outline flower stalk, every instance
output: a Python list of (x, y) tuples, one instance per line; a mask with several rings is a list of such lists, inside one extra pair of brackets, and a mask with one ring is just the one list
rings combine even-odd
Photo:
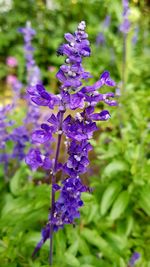
[[(105, 85), (112, 87), (115, 86), (115, 82), (111, 79), (108, 71), (106, 71), (100, 76), (99, 80), (92, 85), (83, 86), (82, 81), (86, 81), (92, 77), (90, 73), (85, 71), (82, 65), (82, 61), (84, 57), (89, 57), (91, 53), (90, 46), (88, 39), (88, 35), (85, 31), (86, 25), (84, 21), (81, 21), (78, 26), (74, 34), (66, 33), (65, 36), (67, 43), (61, 45), (57, 51), (58, 56), (65, 56), (65, 63), (60, 68), (56, 75), (60, 83), (59, 94), (55, 95), (47, 92), (42, 84), (38, 84), (34, 86), (29, 86), (28, 91), (32, 101), (39, 106), (46, 106), (52, 110), (57, 106), (58, 112), (56, 116), (53, 112), (47, 122), (50, 124), (44, 123), (41, 124), (41, 129), (35, 130), (32, 134), (32, 144), (38, 143), (48, 145), (53, 142), (53, 135), (58, 134), (56, 152), (54, 159), (50, 159), (48, 154), (43, 156), (39, 150), (32, 148), (26, 158), (26, 162), (30, 165), (32, 169), (37, 169), (38, 167), (49, 168), (52, 175), (51, 204), (51, 208), (47, 224), (42, 230), (42, 236), (33, 253), (33, 257), (38, 252), (46, 240), (50, 238), (50, 245), (49, 262), (52, 266), (53, 244), (53, 236), (55, 232), (62, 228), (67, 224), (75, 225), (75, 220), (80, 217), (79, 209), (84, 204), (81, 198), (82, 192), (86, 192), (90, 189), (82, 183), (80, 175), (86, 173), (89, 162), (88, 154), (92, 147), (89, 141), (93, 136), (93, 133), (98, 129), (95, 121), (105, 121), (109, 119), (110, 115), (108, 111), (104, 110), (95, 114), (95, 106), (101, 101), (110, 106), (117, 106), (116, 101), (112, 99), (115, 94), (110, 92), (105, 94), (98, 93), (98, 89)], [(63, 162), (59, 162), (59, 157), (62, 134), (67, 138), (67, 159)], [(64, 175), (60, 185), (56, 184), (56, 175), (59, 169)], [(57, 201), (55, 198), (55, 191), (59, 191), (59, 195)], [(69, 115), (64, 118), (65, 110), (69, 111)], [(74, 117), (72, 111), (77, 110)]]
[[(57, 167), (59, 155), (61, 143), (62, 135), (62, 125), (64, 113), (64, 111), (61, 112), (61, 113), (59, 129), (60, 133), (58, 131), (58, 136), (57, 143), (55, 159), (53, 172), (52, 173), (51, 192), (51, 213), (50, 218), (51, 216), (51, 222), (54, 221), (53, 220), (55, 204), (55, 191), (53, 187), (56, 182), (56, 177)], [(49, 262), (51, 266), (52, 264), (53, 248), (53, 224), (51, 223), (50, 226), (50, 234), (49, 232), (50, 240), (50, 249)]]

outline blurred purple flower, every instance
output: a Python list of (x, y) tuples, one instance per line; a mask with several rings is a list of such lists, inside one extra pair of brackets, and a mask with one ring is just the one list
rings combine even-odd
[(130, 260), (128, 264), (129, 267), (134, 267), (136, 263), (137, 260), (141, 257), (140, 253), (136, 252), (134, 252), (130, 259)]
[(107, 15), (102, 23), (102, 27), (103, 31), (100, 31), (96, 38), (96, 44), (99, 45), (104, 45), (106, 43), (105, 34), (104, 34), (105, 32), (108, 28), (110, 24), (111, 18), (111, 16), (109, 15)]
[(106, 41), (105, 38), (104, 34), (101, 32), (100, 31), (96, 38), (96, 44), (99, 45), (104, 45)]
[(132, 40), (132, 44), (135, 45), (137, 43), (138, 39), (139, 28), (137, 25), (134, 30), (134, 34)]
[(25, 28), (19, 28), (18, 31), (23, 34), (24, 38), (25, 45), (24, 48), (25, 52), (26, 64), (27, 69), (29, 69), (34, 66), (35, 62), (33, 58), (33, 54), (34, 48), (32, 46), (31, 42), (33, 37), (36, 33), (34, 29), (31, 28), (31, 24), (28, 20)]
[(129, 15), (130, 10), (129, 7), (129, 1), (127, 0), (122, 0), (123, 10), (123, 14), (122, 12), (123, 17), (123, 21), (121, 25), (119, 26), (119, 30), (125, 34), (127, 34), (129, 32), (130, 28), (130, 22), (128, 17)]
[[(34, 36), (36, 33), (34, 29), (32, 29), (31, 24), (31, 22), (27, 21), (26, 26), (27, 27), (21, 28), (20, 27), (19, 32), (23, 34), (25, 44), (24, 47), (25, 57), (26, 61), (27, 79), (27, 87), (34, 86), (38, 83), (39, 85), (41, 82), (41, 75), (39, 67), (36, 64), (33, 55), (34, 49), (32, 45), (32, 40)], [(29, 124), (34, 126), (34, 127), (38, 126), (38, 120), (40, 116), (40, 112), (38, 107), (31, 102), (27, 93), (26, 98), (26, 99), (28, 107), (28, 111), (25, 119), (24, 120), (25, 124), (27, 125)]]

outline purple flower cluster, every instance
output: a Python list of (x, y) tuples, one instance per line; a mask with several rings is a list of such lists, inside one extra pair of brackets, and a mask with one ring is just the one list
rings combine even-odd
[(46, 170), (47, 170), (51, 169), (52, 165), (52, 163), (49, 158), (49, 154), (47, 154), (43, 155), (40, 150), (41, 149), (36, 148), (36, 149), (31, 148), (28, 153), (28, 156), (26, 158), (26, 163), (30, 165), (32, 169), (32, 170), (36, 170), (40, 167)]
[[(46, 106), (52, 110), (58, 108), (58, 114), (52, 113), (47, 122), (42, 124), (40, 129), (34, 131), (32, 135), (32, 143), (45, 144), (52, 143), (54, 139), (54, 135), (57, 135), (57, 145), (55, 158), (51, 160), (50, 172), (52, 181), (52, 195), (51, 210), (47, 225), (42, 231), (42, 239), (38, 244), (34, 252), (35, 253), (39, 250), (43, 243), (49, 238), (52, 240), (53, 231), (56, 231), (61, 228), (66, 224), (75, 224), (74, 220), (79, 217), (79, 209), (83, 204), (81, 197), (81, 193), (90, 190), (81, 183), (80, 175), (86, 172), (89, 162), (88, 157), (88, 153), (92, 148), (89, 140), (92, 138), (93, 134), (97, 129), (96, 121), (105, 121), (109, 119), (110, 115), (108, 111), (104, 110), (100, 112), (95, 112), (96, 105), (100, 102), (106, 103), (108, 105), (113, 106), (117, 105), (116, 101), (112, 99), (114, 97), (114, 93), (109, 93), (103, 94), (99, 93), (98, 89), (105, 85), (112, 87), (115, 86), (115, 82), (111, 79), (108, 71), (106, 71), (100, 76), (99, 80), (92, 85), (85, 85), (88, 79), (92, 77), (90, 73), (85, 71), (82, 64), (83, 57), (89, 57), (91, 53), (90, 46), (88, 39), (88, 35), (85, 31), (86, 25), (82, 20), (79, 24), (77, 29), (74, 34), (68, 33), (64, 36), (67, 42), (59, 47), (57, 54), (62, 55), (66, 57), (65, 62), (60, 68), (56, 75), (56, 76), (60, 82), (60, 90), (58, 95), (51, 94), (46, 91), (43, 85), (39, 84), (28, 88), (28, 92), (33, 102), (40, 106)], [(48, 161), (48, 157), (44, 154), (44, 158), (37, 150), (31, 149), (30, 153), (26, 156), (26, 161), (33, 169), (45, 165), (45, 160)], [(64, 135), (67, 139), (67, 148), (68, 158), (66, 162), (59, 163), (59, 155), (61, 142)], [(60, 170), (66, 175), (60, 186), (56, 183), (56, 174), (58, 170)], [(59, 196), (57, 200), (55, 200), (55, 192), (59, 190)], [(73, 116), (71, 110), (76, 110), (75, 116)], [(70, 114), (66, 115), (67, 109)]]
[(9, 139), (13, 141), (14, 145), (12, 156), (12, 158), (19, 159), (19, 160), (23, 160), (25, 156), (25, 152), (26, 144), (29, 140), (29, 134), (26, 128), (27, 127), (21, 126), (16, 128), (12, 131), (12, 132), (9, 137)]
[[(12, 129), (12, 124), (14, 128), (15, 122), (9, 120), (9, 113), (12, 113), (15, 107), (13, 101), (12, 104), (6, 106), (0, 110), (0, 137), (0, 160), (4, 165), (5, 174), (7, 174), (8, 165), (10, 160), (12, 159), (16, 159), (20, 160), (24, 159), (25, 155), (25, 151), (26, 144), (29, 140), (28, 133), (27, 129), (23, 126)], [(7, 141), (12, 141), (13, 143), (13, 149), (8, 152), (7, 150), (6, 152)]]
[[(28, 142), (30, 138), (31, 132), (33, 128), (38, 126), (38, 122), (40, 115), (39, 108), (31, 102), (28, 95), (26, 93), (25, 97), (28, 108), (28, 111), (24, 120), (25, 126), (15, 128), (12, 133), (11, 132), (10, 139), (15, 143), (12, 155), (13, 158), (17, 158), (20, 160), (24, 159), (24, 158), (26, 154), (25, 150)], [(35, 31), (31, 27), (31, 23), (27, 22), (25, 28), (20, 28), (19, 30), (23, 35), (25, 44), (24, 48), (25, 54), (26, 63), (27, 77), (27, 86), (34, 85), (38, 83), (40, 83), (40, 71), (38, 67), (36, 65), (33, 57), (33, 53), (34, 49), (31, 42), (34, 35), (35, 35)], [(20, 88), (16, 88), (19, 86), (18, 80), (13, 84), (13, 88), (15, 92), (16, 97), (18, 96)]]
[(13, 124), (13, 122), (8, 120), (7, 117), (7, 115), (12, 108), (12, 106), (10, 105), (6, 105), (8, 106), (2, 107), (0, 105), (0, 163), (4, 164), (4, 168), (5, 172), (6, 175), (9, 160), (10, 156), (6, 151), (6, 143), (8, 139), (9, 141), (9, 134), (7, 130), (7, 128)]
[[(13, 92), (13, 98), (11, 104), (1, 108), (0, 113), (1, 139), (0, 152), (0, 162), (2, 162), (4, 166), (5, 172), (6, 173), (9, 161), (13, 159), (23, 160), (25, 158), (27, 145), (29, 141), (32, 129), (39, 126), (38, 121), (40, 117), (40, 111), (38, 106), (31, 102), (27, 92), (25, 97), (27, 103), (28, 111), (24, 120), (24, 126), (15, 127), (15, 122), (13, 122), (13, 129), (11, 128), (12, 124), (7, 117), (10, 113), (14, 112), (17, 107), (18, 101), (21, 97), (21, 89), (25, 86), (18, 80), (17, 76), (10, 74), (7, 78), (7, 84), (11, 85)], [(31, 27), (30, 23), (28, 21), (26, 27), (18, 30), (23, 34), (25, 43), (24, 50), (25, 48), (25, 53), (27, 72), (27, 86), (33, 86), (38, 83), (41, 83), (40, 79), (40, 70), (36, 65), (33, 57), (33, 53), (34, 49), (31, 42), (34, 35), (35, 35), (35, 31)], [(7, 60), (7, 64), (13, 68), (18, 64), (16, 59), (10, 56)], [(7, 141), (13, 142), (13, 146), (12, 151), (6, 152)], [(42, 149), (45, 154), (49, 156), (50, 155), (49, 151), (49, 144), (44, 149), (43, 148), (37, 148), (37, 150)], [(43, 162), (43, 166), (47, 166), (50, 167), (47, 162)], [(38, 166), (42, 166), (40, 162)], [(43, 160), (44, 155), (41, 159)]]
[[(34, 49), (32, 45), (32, 40), (36, 33), (34, 29), (32, 29), (31, 24), (31, 22), (27, 21), (26, 26), (25, 28), (21, 28), (20, 27), (19, 32), (23, 34), (25, 44), (24, 47), (25, 57), (26, 61), (27, 79), (27, 86), (33, 86), (37, 84), (41, 83), (41, 75), (39, 67), (36, 64), (33, 55)], [(27, 124), (33, 124), (34, 126), (38, 126), (37, 123), (38, 120), (40, 116), (39, 112), (39, 108), (29, 101), (28, 95), (26, 95), (26, 99), (28, 106), (28, 112), (26, 117), (24, 121), (26, 125)]]
[[(11, 126), (15, 124), (15, 122), (9, 120), (9, 114), (14, 112), (17, 105), (18, 100), (20, 97), (20, 93), (22, 88), (22, 84), (15, 75), (13, 75), (9, 74), (7, 77), (7, 84), (9, 84), (12, 88), (13, 92), (13, 96), (12, 101), (10, 104), (5, 106), (0, 109), (0, 129), (1, 127), (0, 133), (1, 137), (0, 138), (0, 144), (1, 142), (0, 149), (0, 162), (2, 162), (4, 166), (5, 178), (7, 174), (8, 165), (10, 160), (15, 157), (17, 150), (22, 154), (23, 151), (20, 150), (20, 147), (16, 148), (18, 147), (15, 148), (15, 144), (14, 146), (14, 150), (12, 152), (10, 151), (6, 151), (6, 145), (8, 140), (14, 141), (14, 134), (16, 133), (11, 131)], [(16, 66), (17, 62), (15, 58), (11, 57), (9, 57), (7, 61), (7, 64), (12, 67), (12, 68)], [(8, 129), (9, 127), (9, 131)]]
[(31, 26), (31, 22), (27, 21), (26, 25), (27, 26), (23, 28), (19, 28), (19, 32), (23, 34), (25, 44), (24, 47), (26, 63), (27, 75), (27, 81), (28, 85), (34, 85), (38, 83), (40, 83), (41, 77), (40, 69), (39, 68), (36, 64), (33, 55), (34, 49), (32, 45), (32, 40), (36, 33), (34, 29)]
[(129, 32), (130, 28), (130, 22), (128, 18), (130, 10), (129, 9), (129, 0), (122, 0), (123, 10), (123, 21), (119, 28), (121, 32), (124, 32), (122, 33), (127, 34)]

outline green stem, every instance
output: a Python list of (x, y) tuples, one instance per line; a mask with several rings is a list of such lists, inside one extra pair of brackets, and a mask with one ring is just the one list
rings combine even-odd
[(127, 63), (127, 57), (126, 59), (127, 55), (127, 35), (125, 32), (123, 35), (123, 51), (122, 66), (122, 93), (123, 95), (125, 91), (126, 81), (126, 70), (127, 66), (126, 61)]

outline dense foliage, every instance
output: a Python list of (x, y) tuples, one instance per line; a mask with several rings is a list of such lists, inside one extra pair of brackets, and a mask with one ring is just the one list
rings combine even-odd
[[(36, 32), (33, 42), (35, 59), (42, 73), (42, 80), (49, 92), (58, 92), (58, 86), (55, 76), (62, 59), (56, 56), (56, 50), (63, 41), (64, 32), (73, 32), (78, 22), (84, 19), (86, 22), (93, 56), (84, 62), (86, 69), (94, 74), (93, 81), (99, 78), (99, 74), (105, 69), (111, 71), (111, 76), (118, 84), (115, 92), (118, 97), (119, 106), (115, 109), (110, 107), (111, 119), (107, 122), (99, 122), (99, 131), (95, 134), (95, 138), (91, 143), (94, 147), (94, 151), (90, 155), (91, 164), (87, 174), (82, 177), (83, 182), (93, 189), (91, 194), (83, 193), (82, 198), (85, 204), (81, 209), (81, 217), (76, 226), (69, 225), (54, 236), (54, 267), (62, 266), (67, 267), (97, 267), (101, 266), (110, 267), (127, 267), (133, 253), (138, 252), (140, 257), (135, 266), (150, 267), (150, 184), (149, 175), (150, 171), (149, 144), (150, 137), (149, 132), (150, 125), (148, 116), (150, 98), (148, 92), (150, 84), (148, 64), (149, 60), (148, 18), (147, 14), (149, 8), (145, 1), (130, 1), (130, 19), (131, 26), (127, 37), (126, 84), (124, 92), (121, 91), (122, 49), (122, 34), (118, 29), (122, 21), (122, 10), (121, 1), (83, 1), (63, 1), (59, 0), (53, 1), (53, 5), (48, 7), (48, 1), (33, 1), (29, 0), (25, 1), (14, 0), (11, 9), (0, 13), (0, 56), (1, 60), (0, 67), (0, 81), (1, 107), (5, 98), (6, 103), (12, 103), (11, 112), (6, 112), (6, 120), (7, 132), (5, 136), (6, 145), (5, 150), (0, 147), (1, 155), (6, 151), (11, 157), (3, 159), (0, 168), (0, 265), (4, 267), (33, 267), (48, 266), (49, 241), (44, 244), (37, 258), (32, 259), (31, 255), (41, 236), (41, 229), (46, 222), (50, 204), (50, 188), (48, 174), (44, 172), (42, 168), (37, 171), (31, 171), (24, 161), (24, 156), (19, 154), (12, 155), (22, 148), (19, 137), (14, 130), (18, 127), (22, 127), (28, 108), (23, 97), (27, 81), (23, 45), (23, 38), (17, 29), (25, 25), (26, 21), (30, 20)], [(19, 94), (20, 100), (15, 99), (10, 86), (6, 81), (9, 74), (16, 75), (20, 82), (24, 84)], [(10, 56), (14, 56), (18, 62), (18, 66), (13, 68), (6, 65), (6, 59)], [(25, 142), (24, 154), (30, 147), (27, 133), (22, 129)], [(105, 24), (105, 16), (110, 15), (110, 23)], [(105, 107), (100, 103), (97, 109), (98, 113)], [(12, 139), (7, 140), (7, 134), (11, 133)], [(61, 158), (65, 157), (62, 147)], [(1, 124), (0, 134), (4, 125)], [(4, 163), (8, 162), (7, 169)]]

